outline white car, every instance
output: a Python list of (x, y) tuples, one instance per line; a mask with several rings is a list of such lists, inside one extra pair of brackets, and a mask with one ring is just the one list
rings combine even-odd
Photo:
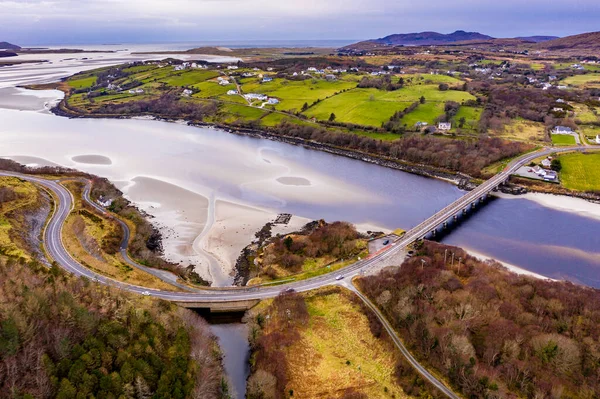
[(148, 291), (143, 291), (142, 294), (146, 296), (149, 296), (150, 294), (150, 292)]
[(339, 275), (334, 279), (338, 280), (338, 281), (343, 279), (344, 277), (343, 275)]

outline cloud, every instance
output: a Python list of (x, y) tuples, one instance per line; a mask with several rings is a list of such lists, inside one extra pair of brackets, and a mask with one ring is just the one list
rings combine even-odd
[(357, 39), (378, 37), (393, 33), (428, 30), (448, 32), (458, 29), (476, 30), (499, 37), (527, 34), (552, 34), (565, 35), (596, 29), (600, 11), (600, 3), (596, 0), (573, 0), (566, 2), (539, 0), (492, 0), (430, 0), (423, 2), (408, 0), (168, 0), (0, 0), (0, 39), (36, 43), (68, 41), (73, 42), (103, 42), (105, 37), (120, 37), (121, 41), (158, 40), (165, 41), (234, 39), (317, 39), (344, 38)]

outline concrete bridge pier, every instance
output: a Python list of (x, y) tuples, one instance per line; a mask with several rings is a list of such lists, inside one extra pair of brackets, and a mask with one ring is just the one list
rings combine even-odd
[(458, 216), (456, 215), (453, 216), (453, 221), (456, 222), (457, 222), (458, 218)]
[(444, 222), (443, 225), (443, 229), (447, 229), (448, 225), (447, 222)]

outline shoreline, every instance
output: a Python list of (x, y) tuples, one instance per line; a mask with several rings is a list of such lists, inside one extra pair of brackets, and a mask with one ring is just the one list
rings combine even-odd
[(497, 262), (511, 272), (516, 274), (521, 275), (532, 277), (538, 279), (554, 281), (559, 281), (543, 275), (536, 273), (515, 265), (495, 259), (482, 253), (473, 250), (467, 247), (462, 247), (468, 254), (472, 256), (481, 260), (487, 260)]
[(90, 114), (82, 114), (65, 106), (68, 93), (65, 93), (65, 97), (49, 111), (59, 117), (90, 119), (139, 119), (152, 120), (164, 122), (184, 124), (194, 127), (203, 127), (217, 129), (227, 133), (284, 143), (323, 152), (369, 163), (388, 168), (426, 177), (442, 180), (468, 190), (473, 184), (474, 178), (459, 172), (452, 172), (425, 165), (408, 163), (354, 150), (337, 147), (331, 145), (299, 138), (275, 134), (265, 129), (253, 129), (216, 123), (196, 122), (184, 119), (172, 119), (150, 114), (131, 115), (125, 116), (105, 114), (100, 115)]

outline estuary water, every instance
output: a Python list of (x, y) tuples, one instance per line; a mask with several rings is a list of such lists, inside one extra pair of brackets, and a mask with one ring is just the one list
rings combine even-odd
[[(147, 120), (66, 119), (49, 114), (46, 109), (60, 96), (55, 92), (34, 93), (16, 88), (17, 84), (53, 80), (84, 69), (139, 58), (130, 54), (91, 54), (55, 55), (51, 63), (0, 68), (0, 156), (12, 158), (24, 163), (37, 165), (56, 164), (75, 168), (109, 178), (135, 203), (152, 215), (165, 236), (165, 257), (184, 264), (193, 264), (200, 273), (220, 286), (231, 282), (232, 264), (241, 248), (252, 240), (254, 232), (278, 213), (291, 213), (294, 226), (313, 219), (344, 220), (354, 223), (364, 230), (408, 229), (464, 194), (451, 184), (321, 152), (267, 140), (235, 135), (213, 129)], [(577, 212), (578, 204), (555, 207), (564, 200), (540, 201), (525, 197), (495, 199), (445, 237), (443, 241), (552, 278), (566, 279), (600, 288), (600, 220), (592, 216), (600, 213), (598, 204), (589, 212)]]

